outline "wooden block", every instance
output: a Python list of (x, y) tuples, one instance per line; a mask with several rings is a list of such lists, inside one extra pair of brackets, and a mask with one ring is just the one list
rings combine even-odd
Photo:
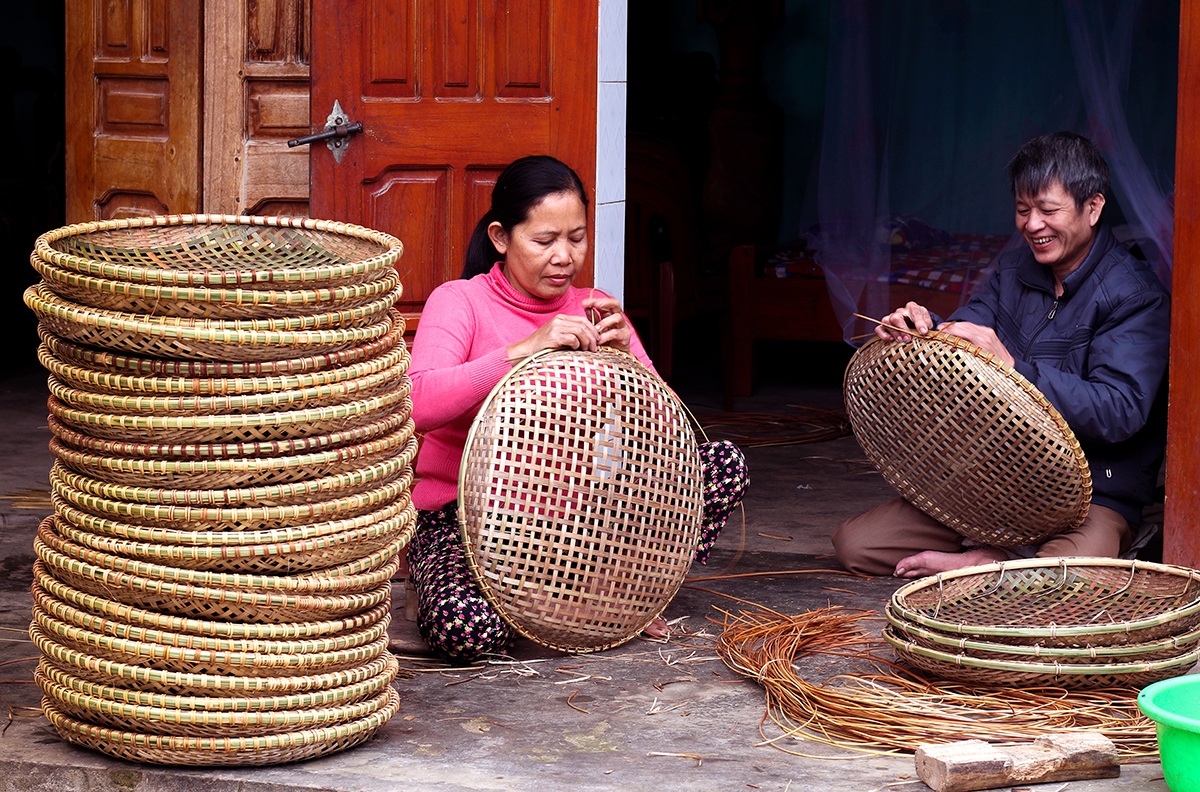
[(922, 745), (916, 750), (915, 761), (918, 777), (935, 792), (971, 792), (1021, 784), (1117, 777), (1121, 772), (1115, 745), (1101, 734), (1094, 732), (1065, 732), (1037, 738), (1033, 744), (996, 746), (979, 740), (972, 740), (936, 745)]

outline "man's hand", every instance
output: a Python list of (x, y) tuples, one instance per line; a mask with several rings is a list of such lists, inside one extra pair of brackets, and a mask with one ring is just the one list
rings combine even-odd
[(1014, 366), (1015, 360), (998, 338), (995, 331), (991, 328), (968, 322), (950, 322), (939, 325), (937, 329), (947, 334), (959, 337), (971, 343), (992, 354), (1010, 367)]
[(933, 321), (928, 309), (914, 302), (909, 302), (906, 306), (897, 309), (883, 319), (875, 329), (876, 335), (883, 340), (907, 342), (911, 340), (912, 335), (904, 332), (903, 328), (913, 327), (918, 335), (922, 335), (933, 327)]

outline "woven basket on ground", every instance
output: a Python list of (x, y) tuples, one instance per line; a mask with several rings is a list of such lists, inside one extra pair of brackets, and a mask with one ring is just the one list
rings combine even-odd
[(590, 352), (557, 351), (538, 355), (513, 368), (485, 400), (468, 434), (459, 479), (459, 515), (472, 569), (488, 599), (517, 632), (545, 645), (567, 651), (592, 651), (619, 645), (645, 627), (668, 605), (689, 569), (698, 539), (702, 508), (701, 475), (697, 443), (683, 407), (658, 377), (628, 355), (610, 351)]
[(967, 341), (940, 332), (905, 343), (874, 341), (863, 346), (849, 363), (844, 382), (846, 410), (858, 442), (886, 480), (914, 505), (957, 532), (984, 544), (1007, 547), (1036, 544), (1082, 523), (1091, 502), (1091, 478), (1086, 459), (1069, 426), (1042, 394), (1020, 374)]

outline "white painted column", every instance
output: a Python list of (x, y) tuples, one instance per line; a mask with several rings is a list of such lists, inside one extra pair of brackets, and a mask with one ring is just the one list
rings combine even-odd
[(596, 182), (596, 227), (593, 234), (596, 286), (623, 301), (624, 274), (626, 129), (628, 0), (599, 0), (599, 39), (598, 54)]

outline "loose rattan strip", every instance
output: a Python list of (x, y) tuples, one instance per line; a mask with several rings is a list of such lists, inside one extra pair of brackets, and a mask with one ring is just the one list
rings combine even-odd
[(333, 352), (382, 337), (392, 329), (390, 314), (378, 313), (363, 320), (365, 324), (301, 329), (242, 328), (185, 322), (173, 317), (151, 317), (140, 314), (126, 314), (87, 307), (65, 301), (43, 284), (28, 287), (24, 293), (25, 303), (52, 333), (85, 345), (149, 356), (237, 361), (273, 360)]
[(292, 575), (326, 569), (379, 552), (395, 542), (411, 540), (416, 524), (416, 510), (410, 505), (392, 518), (351, 530), (298, 541), (276, 543), (204, 546), (138, 542), (97, 535), (78, 529), (60, 514), (58, 530), (71, 541), (99, 551), (151, 563), (157, 563), (185, 569), (244, 574)]
[(49, 231), (36, 239), (34, 253), (40, 259), (70, 270), (116, 280), (208, 286), (257, 286), (271, 288), (352, 283), (396, 264), (404, 249), (397, 238), (362, 226), (305, 218), (186, 214), (112, 220), (71, 225)]
[(397, 388), (406, 373), (408, 361), (403, 358), (390, 367), (356, 378), (308, 388), (251, 393), (206, 395), (154, 395), (139, 393), (111, 393), (79, 388), (66, 384), (53, 374), (47, 382), (50, 393), (65, 404), (82, 409), (120, 413), (147, 413), (182, 412), (202, 414), (260, 412), (335, 404), (362, 398), (381, 391)]
[(311, 500), (320, 496), (299, 492), (294, 502), (278, 505), (268, 500), (258, 504), (241, 506), (198, 506), (140, 503), (96, 497), (61, 483), (52, 468), (51, 481), (53, 493), (86, 513), (105, 518), (118, 518), (125, 522), (155, 528), (185, 532), (210, 531), (270, 531), (343, 519), (351, 519), (379, 510), (407, 496), (411, 481), (411, 468), (404, 467), (394, 477), (385, 479), (370, 489), (320, 500)]
[(37, 673), (56, 684), (73, 692), (115, 704), (197, 712), (256, 713), (319, 708), (355, 703), (375, 696), (392, 682), (399, 670), (399, 663), (391, 653), (384, 653), (381, 659), (386, 663), (384, 670), (377, 676), (351, 684), (327, 689), (270, 696), (236, 696), (173, 695), (120, 687), (92, 682), (77, 676), (43, 658), (37, 666)]
[(1091, 478), (1086, 459), (1071, 429), (1045, 397), (1019, 373), (972, 344), (953, 336), (937, 333), (905, 343), (874, 341), (862, 347), (850, 362), (844, 379), (846, 411), (861, 447), (888, 482), (917, 507), (959, 533), (981, 543), (1004, 547), (1039, 544), (1052, 536), (1077, 526), (1085, 519), (1091, 496)]
[[(79, 345), (57, 335), (43, 324), (38, 325), (39, 336), (50, 352), (61, 359), (120, 375), (194, 378), (202, 380), (240, 378), (251, 379), (281, 377), (328, 370), (372, 359), (401, 345), (405, 326), (403, 316), (394, 309), (388, 314), (392, 324), (383, 336), (331, 352), (255, 361), (178, 359), (178, 354), (168, 358), (128, 356), (106, 349)], [(280, 389), (266, 387), (258, 388), (256, 382), (251, 390)]]
[(939, 651), (899, 638), (889, 626), (883, 630), (883, 636), (892, 647), (898, 659), (933, 675), (959, 683), (971, 685), (1054, 687), (1076, 690), (1121, 687), (1139, 688), (1157, 681), (1186, 674), (1200, 658), (1200, 651), (1191, 651), (1169, 659), (1131, 663), (1112, 663), (1092, 665), (1068, 663), (1042, 663), (994, 660)]
[(360, 283), (330, 288), (297, 288), (287, 289), (191, 287), (142, 283), (92, 276), (65, 269), (39, 259), (35, 253), (31, 257), (31, 263), (50, 288), (67, 300), (95, 308), (132, 313), (200, 319), (239, 320), (325, 312), (333, 308), (344, 309), (364, 306), (390, 293), (399, 295), (400, 279), (396, 269), (381, 270)]
[(290, 623), (248, 622), (186, 618), (133, 607), (102, 596), (94, 595), (74, 588), (54, 578), (41, 561), (35, 561), (33, 568), (35, 584), (53, 597), (99, 616), (143, 628), (194, 636), (198, 642), (210, 639), (245, 641), (266, 641), (312, 639), (326, 639), (353, 634), (377, 624), (388, 616), (389, 602), (384, 602), (357, 613), (329, 620)]
[(126, 396), (138, 395), (203, 396), (238, 396), (286, 391), (303, 391), (332, 386), (363, 378), (399, 366), (401, 374), (405, 372), (410, 360), (406, 346), (402, 343), (376, 356), (341, 366), (289, 375), (208, 378), (189, 376), (135, 375), (103, 370), (61, 358), (44, 341), (37, 350), (39, 362), (65, 385), (93, 393), (105, 393)]
[(387, 704), (366, 717), (345, 723), (291, 732), (249, 737), (192, 737), (151, 735), (93, 726), (70, 717), (60, 711), (48, 697), (43, 699), (42, 708), (47, 718), (65, 740), (119, 758), (137, 762), (171, 765), (210, 766), (261, 766), (304, 760), (344, 751), (366, 741), (399, 710), (400, 696), (390, 687), (386, 690)]
[(31, 625), (29, 632), (31, 639), (48, 663), (80, 679), (97, 684), (156, 694), (179, 696), (244, 697), (272, 696), (325, 691), (371, 680), (386, 672), (389, 665), (386, 654), (364, 665), (342, 670), (315, 674), (288, 676), (264, 676), (188, 674), (151, 668), (99, 658), (61, 645), (47, 636), (35, 625)]
[(128, 442), (143, 442), (168, 444), (257, 442), (314, 436), (368, 425), (395, 411), (411, 410), (409, 393), (412, 382), (403, 376), (393, 389), (353, 401), (281, 411), (211, 414), (144, 414), (99, 412), (71, 407), (52, 396), (48, 400), (48, 408), (53, 416), (68, 427), (93, 436)]
[(53, 438), (49, 446), (52, 454), (63, 464), (84, 475), (113, 484), (137, 485), (156, 484), (164, 488), (192, 489), (261, 487), (340, 475), (377, 464), (404, 454), (412, 438), (414, 426), (410, 421), (395, 433), (365, 443), (294, 456), (173, 460), (101, 456), (73, 450)]
[[(230, 638), (174, 632), (137, 625), (121, 619), (83, 609), (54, 597), (38, 582), (31, 587), (35, 606), (48, 616), (69, 625), (114, 639), (146, 643), (197, 653), (237, 653), (267, 656), (286, 655), (318, 654), (358, 649), (386, 637), (391, 615), (385, 613), (370, 624), (331, 635), (290, 639), (258, 639)], [(54, 634), (43, 623), (42, 628), (49, 634)]]
[(410, 420), (407, 401), (399, 410), (386, 414), (366, 425), (332, 433), (288, 440), (238, 443), (177, 444), (133, 443), (93, 437), (66, 426), (52, 416), (48, 416), (48, 426), (52, 434), (65, 445), (80, 451), (95, 453), (103, 456), (154, 459), (214, 459), (236, 457), (282, 456), (312, 452), (323, 449), (333, 449), (357, 443), (367, 442), (398, 430)]
[(385, 653), (389, 640), (386, 635), (362, 646), (319, 652), (261, 654), (256, 652), (235, 652), (202, 650), (113, 637), (58, 620), (35, 605), (33, 612), (33, 622), (49, 637), (60, 645), (102, 658), (180, 673), (272, 676), (290, 676), (349, 669), (369, 662)]
[(61, 712), (80, 721), (99, 726), (157, 735), (176, 735), (182, 737), (246, 737), (289, 732), (344, 723), (365, 717), (381, 709), (390, 699), (387, 689), (364, 701), (315, 709), (241, 713), (180, 710), (123, 704), (83, 694), (56, 683), (43, 674), (35, 673), (34, 681)]
[(590, 352), (559, 351), (538, 355), (513, 368), (485, 400), (469, 431), (459, 479), (460, 517), (471, 567), (488, 599), (517, 631), (546, 646), (567, 651), (594, 651), (627, 641), (657, 616), (674, 595), (689, 569), (697, 540), (702, 501), (698, 447), (684, 409), (660, 379), (631, 357), (612, 351)]
[(929, 577), (904, 585), (894, 593), (889, 605), (898, 618), (945, 633), (1001, 642), (1071, 647), (1136, 644), (1187, 633), (1200, 625), (1200, 571), (1135, 560), (1077, 557), (1026, 559), (966, 568)]

